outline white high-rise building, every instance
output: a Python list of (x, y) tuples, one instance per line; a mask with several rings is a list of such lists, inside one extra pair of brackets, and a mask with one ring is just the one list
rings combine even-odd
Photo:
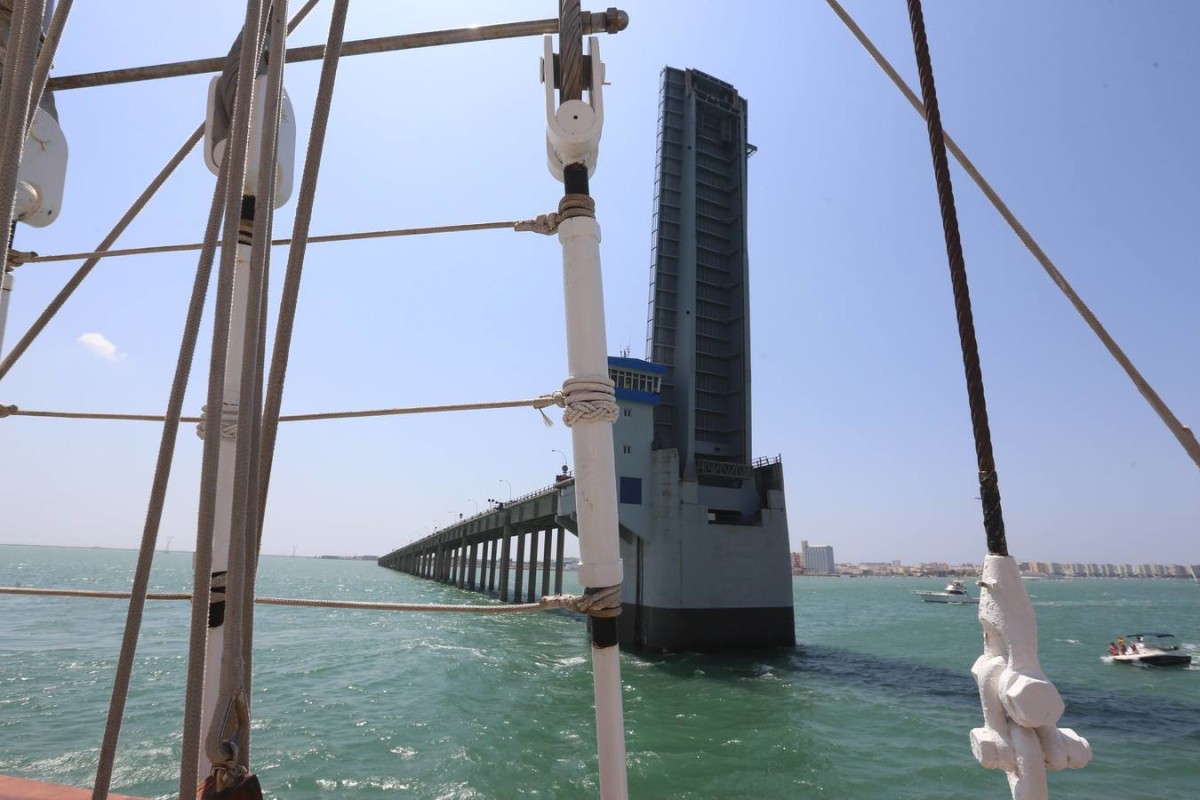
[(804, 560), (806, 574), (815, 575), (830, 575), (835, 573), (835, 564), (832, 546), (822, 546), (810, 547), (807, 540), (802, 540), (801, 547)]

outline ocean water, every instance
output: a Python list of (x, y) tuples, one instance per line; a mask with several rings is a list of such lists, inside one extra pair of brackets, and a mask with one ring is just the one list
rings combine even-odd
[[(968, 731), (982, 722), (978, 698), (969, 670), (982, 645), (974, 607), (921, 604), (911, 590), (941, 587), (938, 580), (795, 578), (798, 647), (746, 656), (622, 656), (630, 793), (634, 798), (1008, 798), (1004, 774), (979, 768), (969, 752)], [(598, 796), (589, 651), (584, 624), (562, 613), (494, 617), (260, 607), (256, 611), (252, 762), (270, 798), (546, 798)], [(1039, 622), (1040, 659), (1068, 703), (1062, 723), (1090, 739), (1095, 756), (1088, 768), (1051, 775), (1052, 798), (1195, 796), (1200, 780), (1200, 668), (1156, 671), (1104, 663), (1101, 656), (1114, 636), (1139, 629), (1172, 631), (1194, 653), (1200, 641), (1200, 586), (1188, 581), (1078, 580), (1028, 583)], [(125, 616), (124, 601), (0, 595), (0, 773), (77, 785), (91, 785)], [(171, 796), (177, 786), (188, 610), (186, 602), (149, 602), (112, 790), (146, 798)], [(260, 595), (421, 602), (473, 602), (480, 597), (383, 569), (370, 562), (264, 557), (260, 569)], [(135, 553), (126, 551), (0, 546), (0, 585), (117, 590), (129, 587)], [(157, 555), (152, 591), (186, 591), (191, 577), (191, 553), (166, 553)]]

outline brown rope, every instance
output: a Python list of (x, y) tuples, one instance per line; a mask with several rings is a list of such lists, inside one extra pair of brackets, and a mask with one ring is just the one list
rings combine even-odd
[[(535, 602), (520, 604), (475, 605), (469, 604), (424, 604), (269, 597), (254, 597), (254, 604), (261, 605), (318, 608), (432, 613), (463, 613), (481, 615), (496, 615), (561, 609), (599, 617), (614, 617), (620, 614), (620, 587), (609, 587), (595, 594), (585, 595), (558, 594), (544, 596)], [(0, 586), (0, 594), (46, 597), (68, 597), (94, 599), (126, 599), (131, 597), (131, 592)], [(192, 593), (179, 592), (175, 593), (146, 593), (143, 599), (163, 601), (184, 601), (192, 599)]]
[(932, 68), (920, 0), (908, 0), (908, 8), (926, 118), (950, 271), (977, 458), (980, 493), (988, 552), (995, 555), (1008, 556), (1000, 496), (988, 421), (983, 382), (975, 333), (966, 271)]

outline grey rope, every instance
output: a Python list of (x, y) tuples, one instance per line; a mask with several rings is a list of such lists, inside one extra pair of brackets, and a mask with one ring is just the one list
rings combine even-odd
[[(218, 278), (214, 324), (210, 357), (207, 407), (216, 409), (223, 400), (234, 293), (234, 279), (250, 133), (251, 106), (264, 26), (269, 0), (247, 0), (239, 57), (242, 67), (239, 71), (231, 127), (222, 160), (231, 162), (224, 209), (223, 240)], [(240, 731), (245, 700), (240, 691), (242, 666), (240, 644), (231, 652), (227, 646), (223, 652), (216, 714), (204, 738), (204, 752), (215, 769), (236, 775), (238, 764), (237, 753), (227, 745)], [(217, 510), (216, 503), (219, 454), (219, 437), (209, 437), (203, 441), (200, 502), (197, 531), (197, 551), (205, 539), (211, 553)], [(242, 590), (236, 528), (231, 527), (224, 630), (226, 643), (232, 628), (237, 635), (231, 641), (240, 641), (240, 617), (228, 613), (229, 601)], [(202, 576), (198, 574), (193, 601), (193, 623), (196, 619), (195, 609), (206, 597), (211, 577), (211, 569)], [(197, 773), (181, 768), (181, 800), (186, 786)], [(252, 290), (246, 306), (247, 319), (257, 312), (258, 305)], [(194, 694), (203, 697), (203, 682), (194, 685), (189, 682), (188, 699)], [(205, 646), (189, 651), (189, 665), (194, 658), (205, 659)], [(185, 730), (183, 757), (189, 757), (188, 736), (193, 732)], [(246, 340), (244, 349), (253, 353), (255, 340)], [(202, 633), (208, 632), (205, 620)], [(236, 521), (236, 500), (233, 512)]]
[(45, 91), (49, 74), (68, 16), (74, 0), (60, 0), (55, 8), (49, 27), (45, 33), (32, 78), (32, 89), (31, 100), (25, 126), (28, 131)]
[[(565, 399), (561, 391), (527, 399), (504, 401), (452, 404), (335, 412), (326, 412), (278, 416), (278, 421), (283, 422), (328, 420), (460, 411), (528, 407), (540, 410), (553, 405), (565, 407)], [(11, 416), (88, 420), (164, 422), (167, 418), (163, 415), (52, 411), (46, 410), (24, 410), (15, 405), (0, 405), (0, 418)], [(223, 434), (236, 432), (236, 412), (223, 403), (221, 426)], [(179, 422), (198, 424), (197, 434), (203, 439), (203, 428), (206, 424), (207, 412), (205, 405), (201, 416), (180, 416), (176, 418)]]
[[(96, 248), (100, 252), (104, 252), (114, 243), (137, 216), (166, 180), (186, 157), (203, 136), (205, 124), (201, 123), (139, 196)], [(14, 365), (96, 265), (100, 256), (90, 257), (82, 265), (24, 335), (0, 363), (0, 381), (4, 378)], [(293, 30), (320, 0), (310, 0), (294, 17), (288, 30)]]
[[(233, 597), (229, 610), (238, 624), (225, 628), (225, 654), (236, 653), (229, 661), (238, 692), (248, 701), (251, 694), (254, 595), (258, 553), (260, 430), (262, 419), (263, 362), (266, 336), (267, 296), (272, 229), (274, 220), (278, 131), (282, 110), (285, 38), (282, 34), (287, 18), (287, 0), (273, 0), (267, 32), (270, 44), (267, 60), (264, 125), (255, 201), (257, 210), (251, 243), (250, 301), (247, 305), (241, 379), (243, 393), (248, 386), (250, 402), (241, 404), (239, 420), (249, 435), (237, 438), (232, 531), (230, 569), (240, 589)], [(237, 758), (239, 769), (249, 768), (251, 733), (247, 710), (247, 720), (239, 735)]]
[[(167, 409), (153, 481), (123, 640), (115, 675), (113, 692), (94, 787), (93, 800), (103, 800), (109, 789), (145, 602), (150, 596), (147, 591), (151, 566), (165, 502), (182, 408), (212, 269), (220, 220), (221, 203), (228, 177), (227, 170), (222, 169), (217, 180), (205, 238), (211, 244), (202, 254), (198, 264)], [(211, 552), (208, 553), (206, 570), (211, 570)], [(203, 559), (198, 548), (196, 560), (199, 566)], [(199, 666), (202, 674), (203, 662), (202, 657)]]
[[(307, 239), (306, 244), (314, 244), (445, 233), (504, 229), (529, 230), (517, 226), (533, 224), (525, 221), (499, 221), (495, 222), (418, 227), (314, 236)], [(183, 244), (153, 246), (115, 250), (47, 255), (42, 255), (29, 251), (14, 251), (9, 253), (9, 263), (13, 266), (35, 263), (70, 261), (88, 258), (104, 258), (201, 250), (202, 243)], [(272, 239), (272, 246), (292, 245), (295, 240), (291, 238)]]
[[(353, 56), (445, 45), (557, 33), (560, 29), (560, 19), (552, 18), (391, 36), (347, 42), (342, 56)], [(211, 58), (56, 77), (49, 82), (49, 88), (58, 91), (222, 71), (224, 56)], [(624, 30), (628, 24), (627, 13), (614, 8), (582, 15), (583, 35), (603, 32), (614, 34)], [(287, 54), (287, 63), (321, 60), (324, 50), (321, 44), (291, 48)]]
[(256, 522), (256, 541), (260, 546), (265, 517), (265, 510), (273, 464), (273, 459), (297, 303), (321, 162), (348, 11), (348, 0), (336, 0), (333, 7), (314, 107), (314, 113), (298, 195), (293, 224), (292, 246), (289, 252), (283, 284), (262, 417), (259, 481), (259, 506)]
[[(343, 601), (299, 598), (255, 597), (254, 604), (262, 605), (338, 609), (441, 613), (460, 613), (480, 615), (497, 615), (561, 609), (597, 617), (614, 617), (620, 614), (620, 587), (608, 587), (589, 595), (560, 594), (543, 596), (535, 602), (520, 604), (475, 605), (469, 604), (423, 604), (364, 601)], [(64, 589), (45, 589), (26, 587), (0, 587), (0, 594), (22, 595), (46, 597), (67, 597), (97, 599), (123, 599), (132, 597), (130, 592)], [(169, 601), (191, 600), (192, 593), (146, 593), (144, 600)]]
[[(1200, 443), (1191, 429), (1180, 421), (1142, 375), (1057, 267), (950, 135), (944, 135), (946, 147), (1025, 246), (1099, 339), (1112, 357), (1118, 362), (1129, 378), (1195, 463), (1200, 467)], [(920, 115), (924, 118), (925, 114), (921, 101), (881, 52), (836, 0), (826, 0), (830, 7)]]
[(7, 247), (15, 214), (15, 206), (19, 167), (26, 137), (25, 120), (29, 117), (31, 97), (31, 82), (35, 67), (45, 0), (30, 0), (14, 5), (9, 37), (0, 74), (0, 234)]
[[(168, 486), (181, 412), (199, 334), (199, 329), (212, 272), (229, 174), (227, 164), (223, 164), (216, 182), (183, 332), (163, 429), (123, 639), (114, 680), (114, 687), (94, 787), (93, 800), (103, 800), (108, 793), (141, 624), (151, 568)], [(197, 142), (204, 129), (201, 125), (159, 176), (158, 186)], [(211, 569), (211, 542), (208, 551), (197, 545), (195, 569), (203, 568), (206, 579)], [(192, 680), (197, 667), (202, 677), (204, 665), (202, 655), (197, 665), (188, 664), (188, 681)], [(192, 744), (192, 765), (188, 775), (195, 776), (198, 745)], [(185, 702), (183, 739), (187, 740), (188, 708)], [(143, 196), (147, 201), (154, 192), (149, 188)], [(193, 606), (192, 620), (194, 630), (196, 610)], [(207, 622), (207, 602), (203, 610)], [(198, 716), (191, 726), (198, 727)], [(189, 642), (194, 646), (194, 631)]]

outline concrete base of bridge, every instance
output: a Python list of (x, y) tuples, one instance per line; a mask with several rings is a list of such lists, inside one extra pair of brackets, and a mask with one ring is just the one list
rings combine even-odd
[(689, 651), (710, 652), (795, 645), (794, 607), (722, 608), (664, 608), (624, 603), (618, 622), (621, 644), (635, 649), (671, 652)]

